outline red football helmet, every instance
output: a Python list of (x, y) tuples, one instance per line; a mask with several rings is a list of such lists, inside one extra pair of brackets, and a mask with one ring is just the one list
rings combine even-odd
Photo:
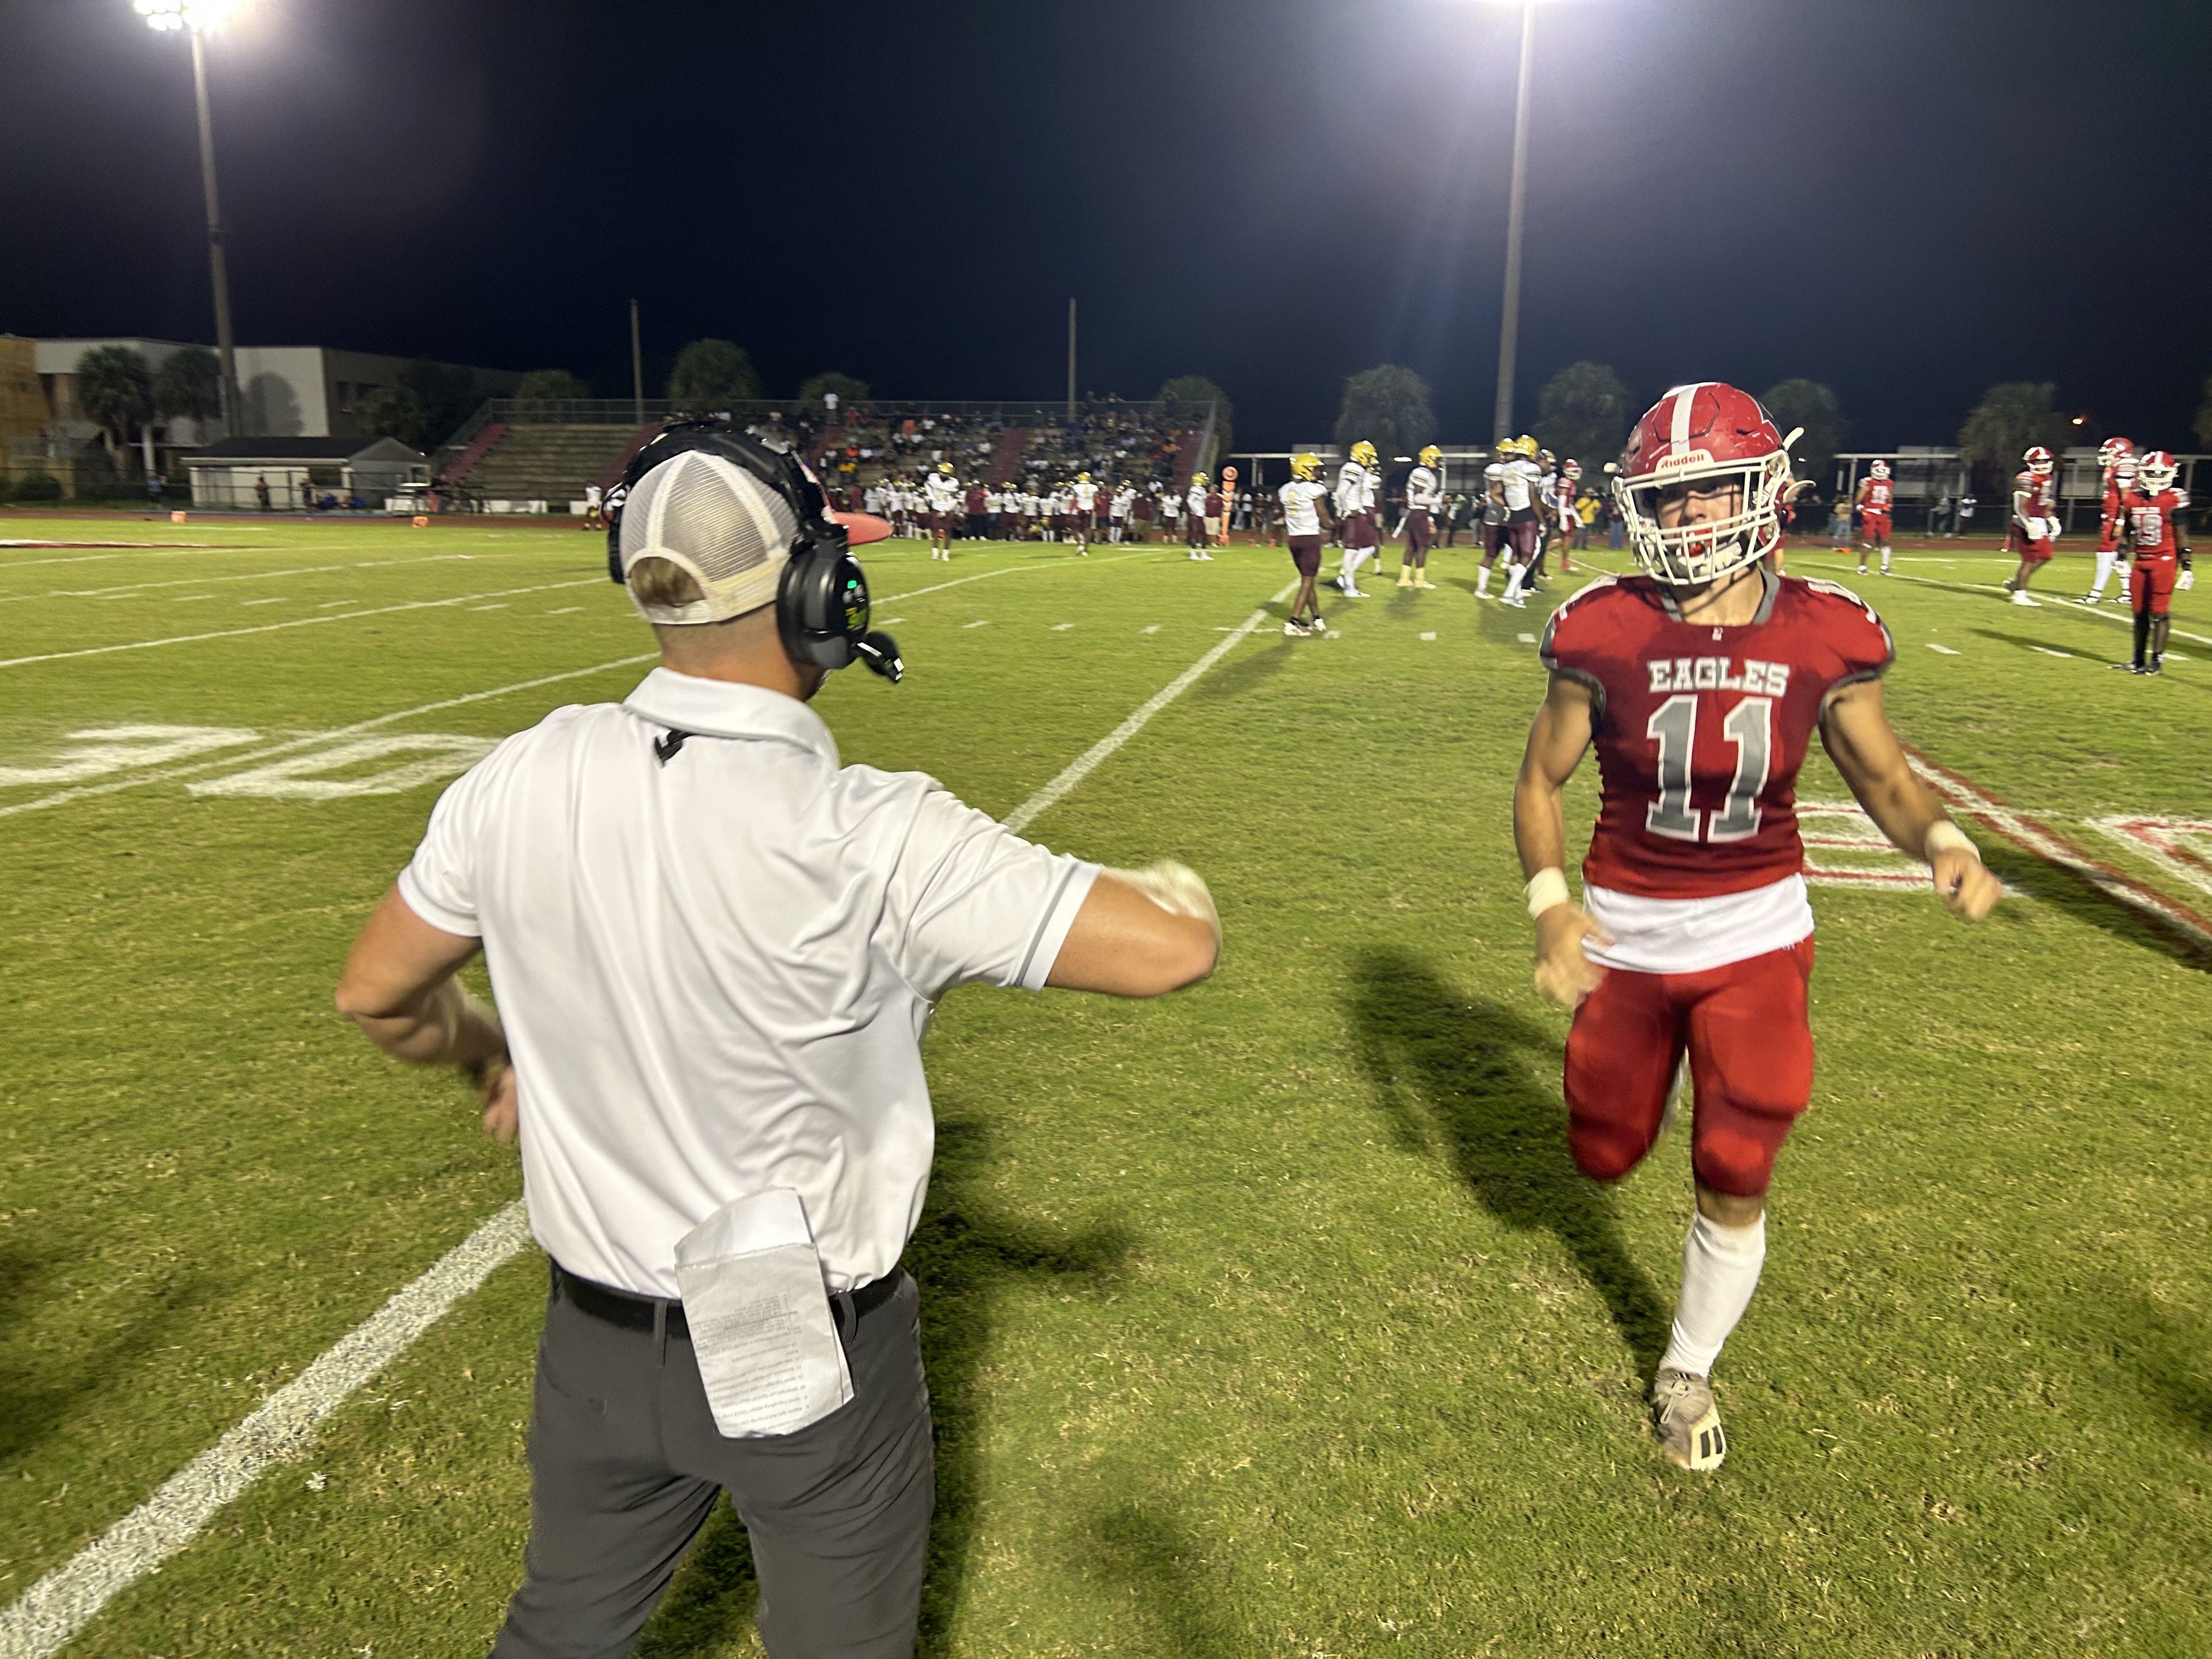
[(1869, 463), (1869, 476), (1873, 478), (1886, 479), (1889, 477), (1891, 471), (1888, 462), (1885, 459), (1877, 459)]
[(1570, 479), (1576, 479), (1581, 477), (1583, 468), (1578, 460), (1570, 459), (1563, 464), (1561, 470), (1563, 476)]
[[(1631, 434), (1613, 487), (1638, 562), (1647, 574), (1668, 586), (1701, 586), (1759, 560), (1779, 543), (1782, 533), (1781, 501), (1792, 477), (1788, 447), (1799, 433), (1784, 437), (1757, 398), (1725, 383), (1698, 382), (1673, 388), (1639, 420)], [(1658, 515), (1662, 499), (1682, 486), (1702, 483), (1711, 489), (1733, 485), (1739, 492), (1734, 513), (1718, 519), (1662, 526)]]
[(2155, 495), (2170, 488), (2178, 471), (2177, 465), (2172, 454), (2163, 450), (2154, 450), (2142, 456), (2137, 464), (2136, 475), (2139, 487), (2147, 494)]
[(2125, 437), (2113, 436), (2106, 439), (2098, 450), (2098, 459), (2100, 465), (2108, 468), (2112, 467), (2122, 459), (2132, 456), (2134, 452), (2131, 441)]
[(2023, 459), (2027, 472), (2039, 477), (2047, 475), (2053, 470), (2054, 459), (2051, 452), (2040, 445), (2031, 447), (2024, 452)]

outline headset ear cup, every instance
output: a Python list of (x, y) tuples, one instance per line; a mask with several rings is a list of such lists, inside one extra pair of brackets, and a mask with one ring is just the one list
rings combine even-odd
[[(780, 581), (777, 605), (778, 630), (792, 658), (833, 672), (848, 665), (854, 659), (854, 642), (866, 632), (868, 615), (865, 579), (844, 547), (833, 543), (809, 544), (787, 562)], [(848, 583), (858, 580), (860, 598), (856, 611), (846, 605)]]

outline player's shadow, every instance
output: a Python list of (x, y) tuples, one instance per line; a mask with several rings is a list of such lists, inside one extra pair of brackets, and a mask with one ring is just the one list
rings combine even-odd
[(2113, 1345), (2115, 1352), (2135, 1373), (2160, 1407), (2181, 1425), (2212, 1440), (2212, 1347), (2208, 1347), (2206, 1328), (2193, 1317), (2156, 1304), (2147, 1297), (2136, 1295), (2120, 1297), (2123, 1307), (2132, 1302), (2132, 1316), (2119, 1324), (2125, 1335)]
[(2114, 653), (2109, 657), (2069, 647), (2052, 641), (2011, 633), (1989, 627), (1974, 627), (1970, 631), (1990, 641), (2042, 654), (2054, 653), (2093, 663), (2123, 659), (2132, 653), (2131, 639), (2118, 635), (2114, 635)]
[(2212, 948), (2176, 927), (2171, 927), (2085, 879), (2063, 866), (2050, 862), (2026, 850), (1984, 836), (1979, 842), (1988, 869), (2008, 887), (2095, 927), (2127, 944), (2152, 950), (2181, 965), (2202, 971), (2212, 971)]
[(1417, 955), (1385, 945), (1365, 950), (1352, 964), (1349, 1014), (1356, 1049), (1396, 1141), (1410, 1152), (1444, 1155), (1484, 1208), (1510, 1227), (1553, 1234), (1602, 1298), (1617, 1328), (1645, 1370), (1654, 1369), (1669, 1336), (1670, 1314), (1653, 1284), (1626, 1249), (1610, 1193), (1577, 1171), (1566, 1149), (1564, 1108), (1553, 1085), (1537, 1077), (1558, 1073), (1559, 1047), (1555, 1036), (1501, 1005), (1456, 990)]
[[(1231, 660), (1198, 681), (1193, 690), (1200, 699), (1229, 700), (1246, 696), (1267, 683), (1288, 665), (1290, 653), (1304, 642), (1281, 635), (1278, 625), (1271, 648), (1255, 649), (1249, 645), (1242, 646)], [(1287, 605), (1267, 607), (1273, 616), (1287, 620)]]
[[(1001, 1210), (986, 1177), (991, 1159), (991, 1127), (941, 1099), (928, 1206), (902, 1260), (920, 1287), (921, 1338), (934, 1425), (937, 1497), (923, 1599), (921, 1650), (943, 1651), (969, 1577), (980, 1485), (977, 1444), (985, 1413), (977, 1376), (991, 1350), (998, 1310), (1009, 1292), (1044, 1286), (1093, 1293), (1113, 1283), (1128, 1244), (1116, 1229), (1097, 1229), (1071, 1237), (1051, 1237)], [(698, 1537), (636, 1650), (641, 1659), (684, 1659), (714, 1652), (741, 1636), (756, 1617), (759, 1590), (744, 1528), (726, 1501)]]
[(131, 1311), (118, 1317), (104, 1317), (92, 1328), (80, 1322), (65, 1344), (66, 1363), (56, 1357), (63, 1349), (50, 1349), (43, 1364), (30, 1310), (68, 1301), (64, 1277), (67, 1263), (11, 1249), (0, 1251), (0, 1472), (4, 1472), (52, 1437), (85, 1402), (118, 1385), (134, 1358), (163, 1349), (173, 1328), (205, 1310), (199, 1306), (199, 1281), (182, 1273), (159, 1281)]

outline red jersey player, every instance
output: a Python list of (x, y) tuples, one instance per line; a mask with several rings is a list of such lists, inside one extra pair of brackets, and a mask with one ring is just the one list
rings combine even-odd
[[(1936, 889), (1957, 914), (1978, 919), (2001, 892), (1972, 846), (1911, 771), (1883, 712), (1881, 677), (1893, 659), (1889, 635), (1875, 615), (1842, 586), (1779, 574), (1767, 567), (1790, 476), (1787, 443), (1754, 398), (1722, 383), (1696, 383), (1671, 390), (1632, 431), (1615, 489), (1642, 575), (1595, 581), (1553, 613), (1541, 649), (1551, 678), (1514, 793), (1514, 830), (1538, 937), (1537, 988), (1576, 1008), (1564, 1065), (1571, 1152), (1583, 1172), (1605, 1182), (1625, 1176), (1655, 1144), (1686, 1054), (1694, 1096), (1691, 1153), (1697, 1189), (1678, 1310), (1651, 1395), (1655, 1425), (1666, 1457), (1690, 1469), (1717, 1468), (1727, 1449), (1709, 1381), (1714, 1359), (1748, 1304), (1765, 1255), (1764, 1201), (1779, 1147), (1808, 1102), (1814, 1066), (1806, 996), (1814, 953), (1793, 786), (1814, 731), (1852, 792), (1893, 842), (1932, 864)], [(1601, 768), (1601, 807), (1584, 867), (1584, 907), (1573, 904), (1564, 875), (1563, 787), (1593, 744)]]
[(1855, 501), (1861, 522), (1857, 574), (1868, 574), (1867, 557), (1869, 548), (1879, 548), (1881, 573), (1890, 574), (1892, 520), (1895, 492), (1887, 461), (1877, 459), (1870, 464), (1869, 476), (1859, 483)]
[(2122, 527), (2133, 555), (2127, 590), (2134, 610), (2134, 656), (2131, 663), (2113, 665), (2138, 674), (2160, 675), (2170, 623), (2169, 610), (2172, 592), (2193, 586), (2191, 556), (2183, 520), (2190, 501), (2185, 492), (2172, 487), (2177, 467), (2170, 453), (2160, 450), (2144, 455), (2136, 471), (2135, 482), (2122, 501)]
[(2029, 447), (2023, 454), (2024, 469), (2015, 477), (2006, 550), (2018, 554), (2020, 561), (2016, 573), (2003, 583), (2015, 605), (2033, 606), (2039, 603), (2028, 595), (2029, 580), (2036, 570), (2052, 557), (2054, 543), (2059, 534), (2053, 457), (2048, 449), (2039, 445)]
[[(2103, 491), (2094, 578), (2083, 603), (2100, 603), (2108, 578), (2122, 557), (2121, 540), (2124, 500), (2134, 485), (2136, 462), (2132, 442), (2124, 436), (2107, 439), (2099, 449)], [(2116, 598), (2125, 603), (2128, 597), (2125, 579)]]

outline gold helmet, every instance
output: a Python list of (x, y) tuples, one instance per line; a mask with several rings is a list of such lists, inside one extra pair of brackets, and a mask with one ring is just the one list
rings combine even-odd
[(1523, 459), (1533, 460), (1538, 457), (1539, 447), (1532, 435), (1522, 434), (1516, 441), (1518, 452)]
[(1091, 483), (1091, 474), (1086, 471), (1078, 472), (1076, 482), (1080, 483)]
[(1352, 444), (1349, 453), (1351, 461), (1365, 467), (1371, 467), (1376, 464), (1377, 453), (1375, 447), (1370, 441), (1363, 440)]
[(1432, 443), (1422, 447), (1418, 453), (1419, 463), (1424, 466), (1434, 468), (1441, 462), (1443, 456), (1440, 447)]
[(1202, 471), (1195, 471), (1192, 475), (1192, 482), (1195, 484), (1203, 484), (1208, 481), (1208, 474)]
[(1318, 455), (1310, 453), (1293, 454), (1290, 459), (1291, 470), (1294, 478), (1311, 482), (1318, 477), (1320, 465)]
[(941, 473), (949, 475), (953, 473), (955, 470), (953, 464), (949, 461), (940, 461), (938, 465), (938, 471)]

